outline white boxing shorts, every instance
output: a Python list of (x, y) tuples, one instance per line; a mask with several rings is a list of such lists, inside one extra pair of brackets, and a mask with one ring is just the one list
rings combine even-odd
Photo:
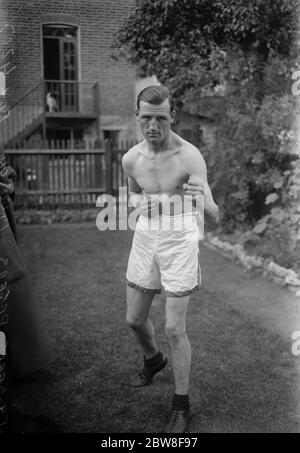
[(126, 277), (128, 285), (146, 293), (160, 293), (163, 287), (167, 296), (178, 297), (190, 295), (199, 289), (201, 282), (201, 272), (199, 260), (199, 250), (198, 243), (199, 235), (196, 217), (194, 213), (188, 213), (171, 216), (163, 214), (159, 216), (150, 218), (141, 215), (137, 222), (131, 250), (129, 257)]

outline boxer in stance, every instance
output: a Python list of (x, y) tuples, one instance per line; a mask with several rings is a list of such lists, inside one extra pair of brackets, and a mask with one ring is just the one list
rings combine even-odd
[(166, 366), (167, 360), (159, 350), (155, 338), (153, 325), (149, 317), (151, 304), (155, 294), (160, 292), (163, 286), (166, 297), (166, 323), (165, 328), (169, 346), (175, 386), (171, 417), (165, 432), (172, 433), (180, 433), (185, 431), (190, 420), (189, 401), (189, 380), (191, 361), (191, 348), (186, 332), (186, 313), (191, 294), (199, 289), (201, 279), (199, 259), (197, 214), (201, 216), (199, 201), (204, 198), (204, 216), (217, 223), (219, 218), (219, 210), (214, 200), (207, 181), (207, 173), (205, 161), (197, 148), (170, 130), (175, 116), (171, 94), (165, 86), (150, 86), (141, 91), (138, 97), (136, 114), (144, 140), (133, 147), (123, 156), (122, 164), (128, 179), (131, 205), (138, 209), (140, 214), (137, 223), (127, 268), (127, 321), (142, 348), (144, 356), (144, 367), (131, 384), (134, 387), (142, 387), (151, 384), (154, 376)]

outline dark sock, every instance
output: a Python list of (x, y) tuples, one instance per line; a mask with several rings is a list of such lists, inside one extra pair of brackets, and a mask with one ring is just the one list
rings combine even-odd
[(180, 411), (184, 411), (189, 409), (189, 395), (178, 395), (175, 393), (173, 397), (172, 404), (172, 410)]
[(163, 356), (161, 352), (159, 350), (159, 352), (149, 359), (145, 359), (144, 357), (144, 362), (147, 367), (151, 368), (155, 368), (160, 364), (163, 359)]

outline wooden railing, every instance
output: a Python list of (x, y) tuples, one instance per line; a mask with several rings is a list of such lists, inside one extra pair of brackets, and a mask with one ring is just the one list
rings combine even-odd
[(39, 84), (25, 94), (17, 103), (9, 108), (8, 115), (4, 120), (0, 122), (0, 142), (4, 145), (8, 144), (12, 147), (16, 146), (18, 140), (20, 140), (22, 132), (31, 127), (35, 127), (34, 122), (36, 121), (40, 123), (42, 121), (41, 117), (43, 113), (42, 95), (43, 91), (42, 81)]
[(0, 143), (7, 149), (21, 149), (25, 147), (23, 142), (39, 128), (39, 135), (45, 138), (46, 116), (61, 115), (91, 115), (97, 119), (99, 116), (99, 91), (98, 82), (94, 83), (73, 81), (59, 81), (43, 80), (39, 84), (29, 91), (15, 104), (11, 106), (8, 112), (8, 116), (0, 122)]
[(68, 80), (44, 80), (44, 88), (46, 108), (46, 112), (54, 114), (57, 113), (71, 113), (92, 114), (96, 114), (97, 112), (99, 102), (98, 93), (98, 83), (91, 83)]
[(97, 198), (100, 194), (107, 193), (117, 196), (119, 187), (126, 187), (127, 179), (123, 172), (121, 162), (123, 155), (133, 144), (125, 141), (113, 149), (110, 143), (106, 141), (104, 149), (40, 149), (6, 150), (7, 161), (15, 170), (17, 174), (16, 189), (16, 208), (54, 209), (60, 207), (77, 207), (88, 206), (95, 207)]

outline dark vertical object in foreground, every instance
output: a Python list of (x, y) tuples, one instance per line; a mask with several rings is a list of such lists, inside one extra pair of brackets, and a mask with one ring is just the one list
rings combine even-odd
[[(6, 353), (0, 356), (0, 377), (0, 405), (3, 409), (2, 420), (5, 424), (5, 410), (4, 397), (7, 380), (19, 379), (29, 375), (48, 364), (54, 358), (49, 339), (44, 329), (38, 307), (35, 302), (31, 289), (28, 275), (26, 271), (14, 236), (15, 226), (13, 219), (13, 211), (9, 200), (0, 196), (0, 313), (2, 324), (0, 328), (2, 332), (2, 343), (5, 337), (5, 348), (2, 344), (2, 351)], [(14, 171), (9, 167), (3, 164), (5, 158), (0, 153), (0, 161), (3, 165), (0, 169), (0, 175), (2, 182), (6, 182), (4, 178), (14, 179)]]
[[(9, 293), (7, 281), (7, 260), (0, 253), (0, 432), (7, 422), (7, 417), (5, 400), (6, 384), (6, 347), (7, 327), (8, 323), (7, 304)], [(1, 214), (0, 223), (0, 235), (3, 224), (2, 216)], [(0, 206), (0, 215), (1, 213), (1, 204)]]
[[(48, 336), (44, 328), (39, 308), (32, 292), (29, 277), (24, 267), (17, 245), (10, 228), (8, 228), (2, 232), (1, 242), (3, 238), (6, 243), (6, 254), (8, 257), (8, 286), (10, 293), (8, 299), (8, 304), (7, 309), (9, 320), (7, 328), (7, 340), (8, 338), (7, 356), (8, 374), (10, 379), (17, 379), (22, 378), (31, 374), (35, 371), (43, 367), (53, 360), (53, 353)], [(0, 247), (4, 244), (0, 243)]]
[[(7, 200), (7, 196), (2, 196), (0, 193), (0, 433), (7, 422), (7, 414), (5, 398), (6, 394), (7, 379), (6, 366), (7, 368), (6, 351), (7, 339), (8, 317), (7, 303), (9, 294), (8, 283), (8, 259), (5, 247), (1, 247), (1, 243), (4, 229), (9, 228), (9, 222), (6, 214), (6, 210), (11, 214), (9, 203), (6, 204), (6, 209), (4, 204)], [(5, 156), (2, 152), (0, 155), (0, 182), (6, 183), (9, 182), (9, 176), (14, 176), (13, 170), (6, 166)]]

